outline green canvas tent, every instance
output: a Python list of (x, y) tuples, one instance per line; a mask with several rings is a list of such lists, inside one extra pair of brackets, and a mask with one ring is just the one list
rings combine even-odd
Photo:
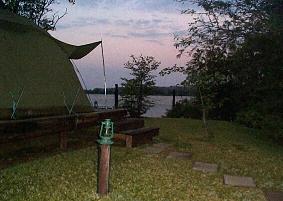
[(8, 12), (4, 10), (0, 10), (0, 119), (23, 119), (41, 116), (49, 116), (76, 113), (89, 112), (93, 111), (91, 104), (84, 92), (70, 59), (80, 59), (89, 53), (101, 43), (101, 41), (80, 46), (76, 46), (64, 43), (54, 38), (48, 33), (35, 25), (27, 19)]

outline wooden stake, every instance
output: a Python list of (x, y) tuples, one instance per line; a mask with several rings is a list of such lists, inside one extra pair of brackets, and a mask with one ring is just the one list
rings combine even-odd
[(115, 84), (115, 109), (118, 109), (118, 94), (119, 96), (118, 88), (118, 84)]
[(104, 144), (105, 145), (100, 145), (100, 157), (99, 166), (98, 189), (98, 193), (100, 196), (104, 196), (108, 194), (109, 190), (109, 179), (110, 161), (110, 145)]
[(175, 99), (176, 95), (176, 91), (177, 90), (173, 89), (173, 96), (172, 105), (172, 109), (175, 107), (176, 103), (176, 97)]

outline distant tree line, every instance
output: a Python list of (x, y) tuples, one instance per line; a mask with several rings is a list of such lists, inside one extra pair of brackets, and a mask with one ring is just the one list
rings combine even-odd
[[(197, 92), (196, 91), (195, 87), (174, 86), (165, 87), (154, 86), (151, 93), (148, 95), (153, 95), (168, 96), (172, 96), (173, 94), (173, 93), (174, 88), (176, 92), (176, 96), (195, 96)], [(93, 89), (85, 90), (86, 93), (91, 94), (104, 94), (104, 88), (95, 88)], [(115, 88), (107, 88), (107, 94), (114, 94), (115, 92)], [(119, 95), (121, 95), (123, 90), (123, 87), (118, 87)]]

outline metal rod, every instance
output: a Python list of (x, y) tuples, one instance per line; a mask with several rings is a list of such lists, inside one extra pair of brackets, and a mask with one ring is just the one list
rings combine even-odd
[(107, 109), (107, 87), (106, 76), (105, 61), (104, 55), (103, 42), (101, 38), (101, 44), (102, 58), (103, 68), (104, 82), (104, 88), (105, 102), (105, 106)]

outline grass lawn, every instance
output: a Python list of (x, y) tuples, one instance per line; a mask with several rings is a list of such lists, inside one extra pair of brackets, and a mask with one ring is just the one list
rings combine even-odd
[[(74, 150), (45, 157), (17, 165), (1, 170), (0, 175), (0, 200), (35, 201), (43, 200), (50, 201), (80, 200), (87, 201), (95, 200), (140, 201), (152, 201), (156, 200), (175, 201), (204, 201), (229, 200), (241, 201), (245, 200), (258, 201), (265, 200), (262, 190), (270, 189), (283, 191), (283, 147), (278, 146), (263, 138), (261, 131), (249, 129), (227, 122), (209, 121), (209, 132), (215, 136), (211, 139), (206, 139), (200, 121), (185, 119), (146, 119), (146, 125), (151, 126), (157, 126), (161, 128), (159, 137), (155, 140), (173, 144), (176, 150), (193, 152), (193, 157), (191, 161), (166, 159), (166, 153), (155, 155), (147, 155), (142, 152), (143, 147), (131, 149), (116, 147), (112, 147), (111, 176), (110, 186), (111, 190), (110, 196), (100, 199), (96, 194), (97, 176), (97, 147), (94, 146), (78, 150)], [(223, 185), (223, 174), (250, 176), (254, 178), (258, 188), (250, 188), (232, 187)], [(219, 171), (215, 174), (203, 173), (192, 170), (193, 161), (211, 162), (219, 164)]]

